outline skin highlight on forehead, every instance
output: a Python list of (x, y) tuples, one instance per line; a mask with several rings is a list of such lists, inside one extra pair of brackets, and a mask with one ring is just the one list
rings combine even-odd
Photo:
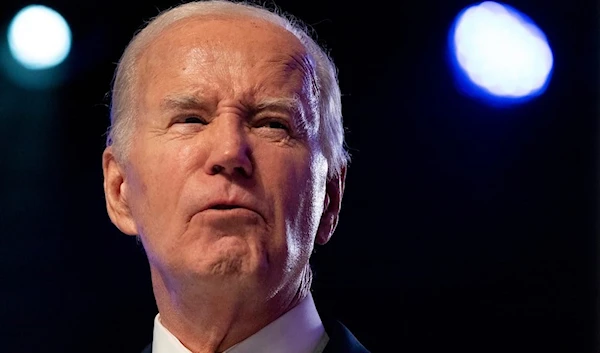
[[(291, 109), (301, 114), (299, 124), (305, 127), (318, 124), (307, 124), (315, 115), (312, 107), (314, 76), (311, 62), (304, 46), (293, 34), (278, 26), (264, 20), (238, 16), (218, 18), (204, 16), (181, 20), (167, 27), (142, 53), (138, 63), (140, 68), (138, 98), (142, 106), (154, 106), (159, 109), (189, 107), (214, 107), (224, 98), (231, 98), (259, 109), (267, 105), (272, 108)], [(182, 77), (167, 95), (155, 95), (151, 93), (165, 76), (177, 77)], [(297, 83), (297, 88), (290, 86)], [(264, 75), (265, 70), (271, 74)]]
[[(189, 51), (189, 47), (193, 46), (193, 55), (188, 55), (189, 60), (179, 67), (180, 70), (187, 70), (194, 65), (204, 66), (208, 70), (213, 69), (212, 65), (222, 60), (233, 61), (245, 61), (259, 63), (266, 59), (263, 63), (267, 65), (278, 63), (283, 64), (290, 70), (301, 70), (307, 72), (312, 68), (306, 50), (300, 41), (291, 33), (281, 27), (263, 20), (240, 16), (217, 17), (199, 16), (183, 19), (172, 24), (159, 33), (156, 39), (150, 42), (138, 56), (138, 65), (142, 73), (149, 74), (155, 68), (162, 68), (171, 61), (173, 54), (183, 54), (182, 51)], [(261, 54), (267, 52), (272, 53), (273, 48), (280, 48), (279, 55), (266, 58)], [(249, 35), (249, 31), (258, 32)]]

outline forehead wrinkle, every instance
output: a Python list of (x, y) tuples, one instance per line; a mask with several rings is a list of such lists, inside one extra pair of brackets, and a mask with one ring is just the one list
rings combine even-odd
[(290, 88), (294, 89), (294, 94), (307, 94), (306, 89), (311, 86), (310, 82), (314, 80), (312, 76), (313, 71), (307, 54), (302, 52), (294, 51), (294, 52), (276, 56), (272, 58), (268, 58), (263, 61), (261, 66), (273, 73), (264, 80), (257, 83), (257, 88), (264, 86), (274, 85), (278, 87), (288, 86)]
[[(196, 82), (185, 82), (180, 88), (186, 90), (185, 86), (192, 85), (200, 92), (190, 92), (187, 96), (171, 97), (171, 102), (164, 102), (163, 107), (194, 107), (204, 105), (215, 105), (223, 99), (234, 99), (241, 103), (241, 98), (261, 99), (259, 97), (298, 95), (301, 99), (300, 107), (308, 114), (303, 114), (304, 118), (316, 117), (312, 108), (315, 95), (311, 87), (316, 82), (313, 76), (314, 66), (304, 45), (291, 33), (285, 29), (265, 22), (246, 18), (203, 19), (199, 22), (197, 18), (179, 21), (163, 30), (160, 37), (150, 43), (141, 54), (142, 66), (145, 72), (146, 84), (158, 81), (157, 77), (163, 74), (167, 75), (165, 68), (178, 71), (199, 70), (195, 75), (188, 74), (189, 78), (195, 77)], [(244, 22), (263, 32), (268, 28), (273, 36), (267, 36), (239, 46), (235, 45), (226, 40), (234, 34), (226, 27), (213, 27), (212, 23), (227, 22), (228, 26), (244, 28)], [(185, 59), (177, 61), (179, 67), (173, 65), (171, 57), (181, 50), (187, 50)], [(215, 95), (208, 103), (205, 99), (207, 91)], [(207, 32), (207, 37), (198, 34), (199, 28)], [(199, 90), (197, 86), (203, 86), (205, 90)], [(264, 76), (265, 71), (271, 73)], [(256, 50), (247, 50), (252, 47)], [(281, 48), (278, 52), (275, 48)]]

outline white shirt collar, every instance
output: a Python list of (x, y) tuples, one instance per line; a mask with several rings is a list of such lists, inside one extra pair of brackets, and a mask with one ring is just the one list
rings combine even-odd
[[(271, 353), (310, 353), (321, 352), (329, 340), (317, 311), (311, 293), (295, 307), (251, 336), (228, 349), (223, 353), (250, 353), (267, 351)], [(161, 324), (159, 313), (154, 319), (154, 327), (152, 349), (152, 353), (192, 353), (178, 339)]]

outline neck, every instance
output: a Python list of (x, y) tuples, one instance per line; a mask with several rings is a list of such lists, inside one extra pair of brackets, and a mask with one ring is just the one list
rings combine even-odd
[(209, 353), (222, 352), (249, 337), (297, 305), (307, 296), (310, 286), (311, 272), (308, 265), (300, 279), (291, 288), (279, 290), (273, 297), (266, 298), (264, 291), (254, 291), (242, 288), (234, 284), (225, 283), (226, 279), (222, 282), (203, 285), (166, 282), (157, 270), (151, 268), (152, 282), (157, 305), (160, 314), (161, 324), (180, 340), (182, 344), (195, 353)]

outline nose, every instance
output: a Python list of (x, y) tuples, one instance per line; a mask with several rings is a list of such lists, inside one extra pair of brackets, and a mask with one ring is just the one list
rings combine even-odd
[(205, 164), (205, 172), (210, 175), (223, 174), (231, 176), (241, 176), (245, 178), (251, 178), (253, 171), (253, 165), (251, 159), (251, 149), (247, 137), (244, 126), (237, 121), (238, 119), (229, 119), (222, 117), (221, 121), (211, 124), (213, 129), (209, 132), (213, 138), (212, 148)]

